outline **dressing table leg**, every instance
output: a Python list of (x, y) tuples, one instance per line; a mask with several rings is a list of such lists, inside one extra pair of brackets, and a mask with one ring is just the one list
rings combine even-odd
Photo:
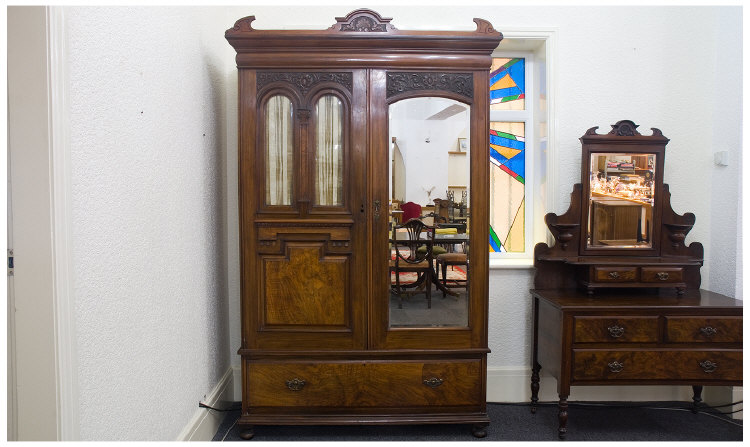
[(561, 440), (565, 439), (567, 432), (567, 425), (568, 415), (567, 410), (568, 408), (567, 395), (560, 395), (560, 399), (558, 404), (559, 412), (558, 417), (559, 423), (558, 432), (558, 436)]
[(693, 397), (693, 401), (692, 412), (697, 414), (699, 405), (702, 401), (701, 394), (702, 394), (703, 386), (692, 386), (694, 394)]
[(531, 382), (531, 412), (536, 414), (538, 399), (538, 394), (540, 386), (539, 383), (539, 372), (541, 368), (539, 364), (535, 362), (532, 369)]

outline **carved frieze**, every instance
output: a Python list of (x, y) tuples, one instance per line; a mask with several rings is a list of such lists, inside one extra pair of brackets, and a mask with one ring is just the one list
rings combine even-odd
[(463, 96), (469, 99), (473, 99), (473, 77), (471, 73), (446, 73), (424, 72), (387, 72), (386, 96), (389, 97), (399, 94), (412, 91), (433, 90), (445, 91)]
[(281, 82), (288, 83), (303, 95), (307, 94), (312, 87), (323, 82), (331, 82), (339, 84), (346, 88), (350, 92), (352, 92), (353, 76), (351, 72), (258, 72), (257, 79), (257, 86), (258, 90), (271, 83), (276, 82)]

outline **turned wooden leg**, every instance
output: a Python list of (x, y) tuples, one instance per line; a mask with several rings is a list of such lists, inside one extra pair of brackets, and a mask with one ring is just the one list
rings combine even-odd
[(479, 438), (483, 438), (487, 436), (486, 427), (489, 425), (485, 423), (481, 424), (474, 424), (472, 428), (472, 433), (475, 437)]
[(697, 413), (699, 404), (703, 401), (701, 397), (703, 386), (692, 386), (694, 394), (693, 397), (693, 402), (692, 411), (693, 413)]
[(558, 405), (559, 410), (558, 419), (559, 420), (558, 435), (561, 440), (565, 439), (567, 432), (567, 425), (568, 415), (567, 410), (568, 408), (567, 395), (560, 395), (560, 399)]
[(539, 373), (541, 366), (537, 363), (535, 363), (532, 369), (531, 380), (531, 412), (536, 414), (537, 407), (538, 397), (539, 387), (540, 389), (539, 380)]
[(251, 440), (254, 436), (254, 427), (252, 426), (246, 426), (241, 429), (239, 436), (243, 439), (246, 440)]

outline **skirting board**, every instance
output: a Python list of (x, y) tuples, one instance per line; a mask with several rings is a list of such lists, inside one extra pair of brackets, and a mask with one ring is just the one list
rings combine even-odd
[[(203, 408), (199, 408), (177, 438), (176, 441), (211, 441), (216, 433), (225, 415), (223, 412), (219, 412)], [(206, 405), (213, 406), (222, 401), (236, 401), (240, 400), (234, 397), (234, 390), (235, 368), (230, 367), (224, 375), (203, 401)], [(235, 375), (239, 378), (239, 372)]]

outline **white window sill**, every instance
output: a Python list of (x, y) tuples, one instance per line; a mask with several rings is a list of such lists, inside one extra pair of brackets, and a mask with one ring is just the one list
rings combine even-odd
[(489, 259), (489, 269), (530, 269), (534, 267), (533, 263), (533, 259), (521, 258), (515, 259)]

